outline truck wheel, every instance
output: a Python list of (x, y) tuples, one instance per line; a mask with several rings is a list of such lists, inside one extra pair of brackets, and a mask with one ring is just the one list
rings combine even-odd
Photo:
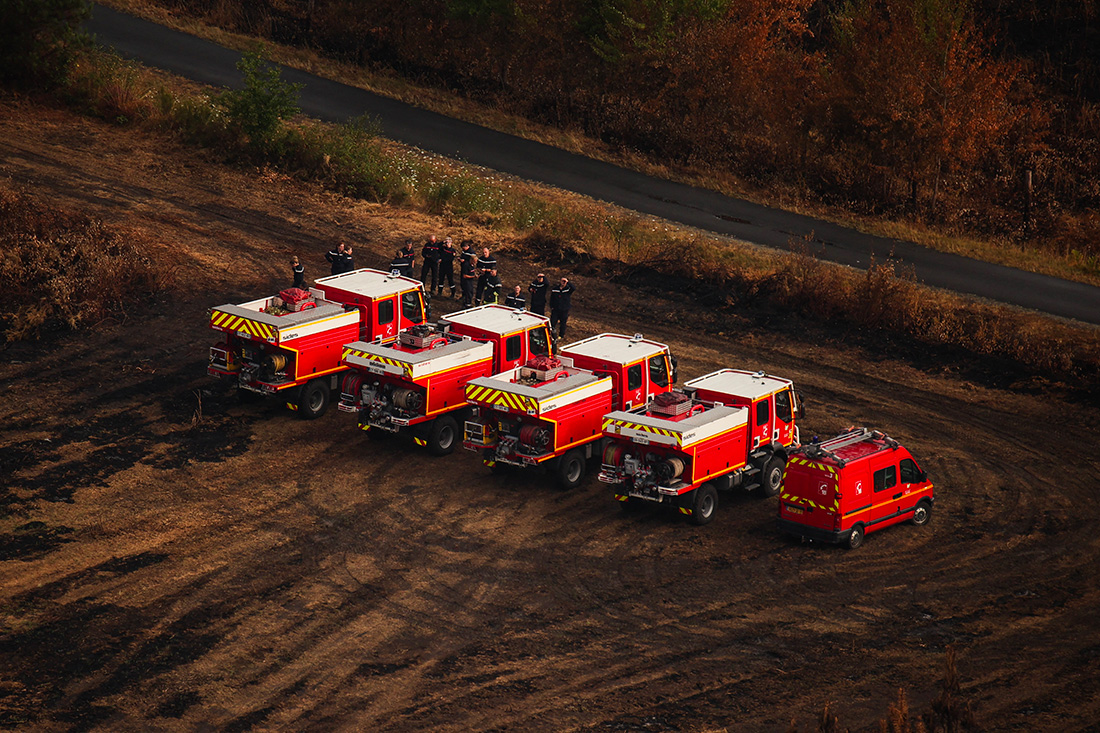
[(864, 529), (862, 525), (858, 524), (851, 529), (847, 542), (847, 547), (850, 549), (856, 549), (862, 545), (864, 538)]
[(781, 456), (773, 456), (767, 461), (761, 476), (761, 482), (757, 490), (758, 494), (764, 498), (775, 497), (780, 491), (782, 486), (785, 462)]
[(922, 499), (916, 506), (912, 517), (910, 521), (913, 525), (920, 526), (927, 524), (930, 520), (931, 512), (931, 508), (928, 502)]
[(693, 524), (701, 526), (710, 522), (714, 517), (718, 502), (716, 488), (710, 481), (694, 491), (692, 506), (692, 513), (690, 519)]
[(580, 485), (584, 477), (586, 466), (585, 458), (580, 449), (574, 448), (558, 459), (557, 476), (558, 483), (561, 488), (567, 490), (575, 488)]
[(298, 413), (302, 418), (312, 420), (320, 417), (325, 414), (329, 405), (330, 397), (330, 390), (324, 379), (315, 379), (304, 386), (301, 390), (298, 405)]
[(430, 454), (436, 456), (443, 456), (452, 453), (455, 446), (458, 427), (454, 419), (449, 415), (443, 415), (433, 421), (428, 436), (427, 448)]

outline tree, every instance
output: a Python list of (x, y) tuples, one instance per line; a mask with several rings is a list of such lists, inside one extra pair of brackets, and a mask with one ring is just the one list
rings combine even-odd
[(73, 47), (84, 38), (78, 27), (88, 13), (90, 6), (87, 0), (3, 0), (0, 4), (0, 78), (4, 83), (31, 88), (52, 87), (65, 80), (73, 56)]
[(258, 47), (244, 55), (237, 65), (244, 77), (244, 89), (226, 91), (219, 99), (228, 117), (248, 138), (250, 144), (260, 149), (268, 146), (282, 121), (296, 115), (300, 110), (298, 103), (299, 94), (303, 85), (283, 82), (279, 67), (267, 63), (262, 46)]

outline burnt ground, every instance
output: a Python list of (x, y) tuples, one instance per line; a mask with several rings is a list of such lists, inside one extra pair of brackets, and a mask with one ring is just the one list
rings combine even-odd
[(621, 287), (579, 274), (572, 336), (639, 331), (672, 344), (684, 380), (724, 366), (761, 369), (796, 380), (809, 405), (802, 435), (827, 435), (856, 423), (882, 428), (908, 445), (937, 483), (937, 505), (929, 527), (899, 526), (871, 536), (859, 551), (798, 543), (775, 532), (776, 501), (725, 495), (714, 523), (699, 529), (659, 510), (624, 516), (594, 477), (576, 492), (560, 492), (540, 475), (492, 476), (471, 452), (436, 460), (403, 441), (369, 441), (337, 410), (310, 424), (273, 405), (239, 405), (232, 391), (205, 376), (208, 307), (265, 294), (289, 284), (289, 254), (303, 255), (310, 279), (324, 272), (322, 253), (340, 235), (356, 243), (359, 266), (378, 265), (401, 239), (433, 232), (475, 237), (504, 250), (505, 283), (522, 282), (540, 264), (522, 260), (499, 235), (410, 211), (351, 201), (285, 178), (220, 165), (204, 152), (8, 98), (0, 102), (0, 181), (98, 217), (141, 241), (176, 283), (156, 300), (88, 330), (5, 347), (0, 371), (0, 725), (37, 730), (438, 730), (749, 731), (812, 728), (825, 703), (852, 729), (872, 729), (904, 688), (914, 712), (926, 711), (938, 693), (948, 645), (958, 650), (962, 699), (971, 703), (981, 727), (992, 730), (1095, 730), (1100, 714), (1098, 467), (1100, 432), (1093, 399), (1041, 380), (1004, 377), (997, 366), (904, 356), (828, 326), (742, 312), (717, 316), (687, 296)]

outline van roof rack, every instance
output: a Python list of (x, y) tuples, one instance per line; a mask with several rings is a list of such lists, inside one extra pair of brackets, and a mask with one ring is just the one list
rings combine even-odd
[(899, 443), (880, 431), (861, 427), (859, 428), (851, 428), (844, 433), (821, 443), (802, 446), (806, 457), (811, 459), (830, 458), (837, 462), (838, 466), (843, 467), (848, 461), (836, 455), (836, 451), (848, 446), (868, 440), (881, 441), (891, 449), (899, 448)]

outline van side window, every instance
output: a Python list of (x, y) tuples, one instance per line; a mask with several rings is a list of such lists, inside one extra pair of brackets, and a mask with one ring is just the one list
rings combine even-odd
[(540, 327), (529, 331), (529, 353), (532, 355), (544, 355), (549, 353), (549, 339), (546, 327)]
[(790, 391), (787, 388), (775, 395), (775, 406), (776, 416), (785, 423), (791, 422), (793, 416)]
[(419, 290), (413, 290), (402, 294), (402, 313), (404, 318), (414, 323), (420, 323), (424, 318), (424, 313)]
[(758, 426), (767, 424), (770, 416), (769, 401), (765, 399), (756, 404), (756, 423)]
[(390, 323), (394, 320), (395, 311), (393, 299), (388, 299), (377, 303), (377, 313), (378, 323), (382, 325)]
[(666, 357), (663, 353), (649, 358), (649, 368), (650, 382), (661, 387), (667, 387), (669, 384), (669, 371)]
[(521, 352), (521, 335), (513, 335), (515, 336), (508, 337), (505, 342), (505, 357), (506, 361), (514, 361), (520, 358)]
[(919, 468), (912, 459), (907, 458), (900, 461), (900, 478), (902, 483), (916, 483), (921, 481), (920, 472)]
[(874, 491), (879, 492), (894, 487), (897, 482), (897, 468), (892, 465), (874, 472), (873, 477)]
[(639, 363), (629, 367), (627, 370), (627, 391), (632, 391), (641, 387), (642, 383), (642, 367), (641, 363)]

